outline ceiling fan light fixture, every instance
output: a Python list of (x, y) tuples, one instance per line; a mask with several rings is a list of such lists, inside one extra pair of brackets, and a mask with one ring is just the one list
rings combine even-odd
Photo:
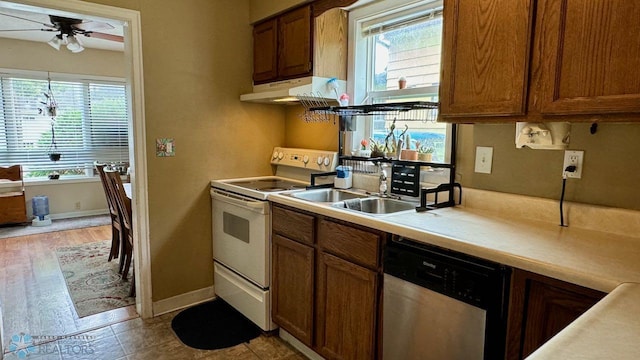
[(75, 36), (71, 35), (70, 35), (68, 36), (67, 37), (67, 49), (69, 50), (73, 53), (78, 53), (84, 50), (84, 48), (79, 40)]
[(62, 43), (61, 35), (56, 35), (47, 43), (55, 49), (59, 51)]

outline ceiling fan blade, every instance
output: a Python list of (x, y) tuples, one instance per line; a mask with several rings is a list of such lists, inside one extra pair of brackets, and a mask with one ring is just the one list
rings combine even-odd
[(90, 31), (84, 33), (85, 36), (95, 38), (113, 41), (124, 43), (124, 37), (122, 36), (103, 33)]
[(78, 24), (74, 24), (73, 27), (80, 30), (87, 31), (106, 30), (110, 30), (115, 28), (110, 24), (102, 22), (94, 21), (87, 21)]
[(54, 29), (50, 29), (52, 30), (46, 29), (47, 30), (38, 28), (36, 29), (0, 29), (0, 32), (7, 32), (24, 31), (57, 31)]
[(18, 16), (2, 13), (0, 13), (0, 15), (1, 15), (14, 18), (31, 22), (36, 23), (49, 28), (54, 28), (55, 30), (55, 26), (51, 24), (43, 23), (38, 21), (30, 20), (32, 19), (23, 18)]

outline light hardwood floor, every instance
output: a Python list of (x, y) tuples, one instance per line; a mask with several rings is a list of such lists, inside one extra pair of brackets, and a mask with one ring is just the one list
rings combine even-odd
[[(29, 360), (63, 360), (67, 359), (82, 360), (86, 359), (125, 360), (237, 359), (252, 360), (305, 360), (304, 356), (283, 342), (276, 336), (261, 336), (246, 343), (225, 349), (208, 351), (189, 348), (180, 341), (171, 329), (171, 321), (178, 311), (146, 320), (139, 318), (132, 306), (82, 318), (78, 318), (59, 267), (55, 253), (57, 247), (70, 246), (110, 239), (112, 228), (104, 226), (11, 238), (0, 239), (0, 301), (4, 318), (4, 346), (8, 347), (12, 335), (24, 333), (34, 336), (51, 336), (50, 340), (34, 339), (36, 344), (25, 358)], [(17, 354), (5, 348), (5, 360), (19, 359)]]
[(78, 318), (68, 293), (64, 279), (59, 267), (55, 251), (58, 247), (71, 246), (111, 239), (111, 225), (0, 239), (0, 301), (2, 305), (4, 329), (4, 343), (8, 345), (11, 335), (22, 333), (62, 336), (94, 329), (137, 317), (134, 305), (82, 318)]

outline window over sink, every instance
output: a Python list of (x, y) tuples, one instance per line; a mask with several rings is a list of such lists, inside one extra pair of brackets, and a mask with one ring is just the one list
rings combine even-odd
[[(349, 62), (349, 92), (353, 94), (352, 105), (410, 101), (438, 101), (440, 75), (443, 1), (418, 1), (384, 0), (354, 9), (349, 14), (350, 57)], [(450, 125), (433, 121), (409, 121), (395, 124), (396, 129), (404, 129), (404, 124), (408, 125), (412, 141), (411, 147), (433, 148), (433, 162), (448, 162), (450, 158), (448, 141), (451, 130)], [(354, 134), (352, 148), (357, 147), (361, 139), (373, 139), (382, 142), (388, 133), (392, 122), (389, 118), (372, 116), (367, 118), (364, 126), (360, 126)]]

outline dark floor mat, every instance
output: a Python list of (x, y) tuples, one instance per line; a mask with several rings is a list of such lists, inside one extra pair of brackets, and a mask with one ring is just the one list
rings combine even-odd
[(172, 321), (172, 328), (181, 341), (186, 345), (197, 349), (210, 350), (225, 348), (237, 345), (250, 340), (260, 335), (262, 330), (221, 299), (217, 299), (184, 310), (174, 317)]

